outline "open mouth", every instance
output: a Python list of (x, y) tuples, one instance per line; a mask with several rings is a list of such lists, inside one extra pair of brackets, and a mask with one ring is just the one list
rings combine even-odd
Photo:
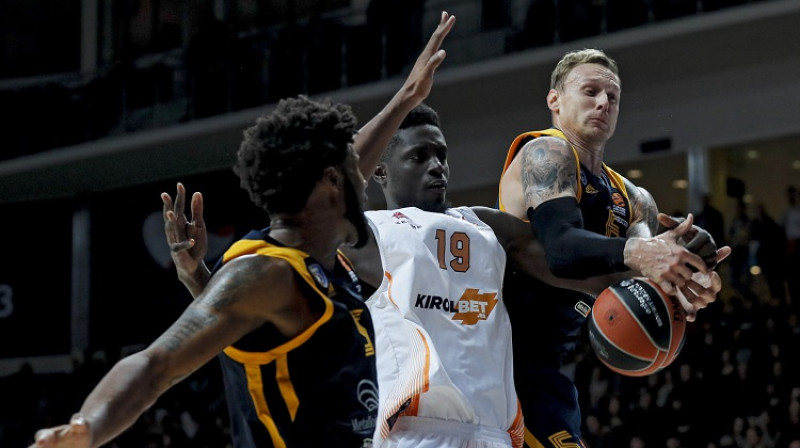
[(447, 182), (444, 180), (436, 180), (438, 181), (431, 182), (428, 186), (428, 188), (432, 189), (436, 189), (443, 190), (447, 188)]

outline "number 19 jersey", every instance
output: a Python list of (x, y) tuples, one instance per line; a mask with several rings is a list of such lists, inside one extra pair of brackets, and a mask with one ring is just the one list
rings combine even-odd
[(380, 250), (384, 273), (382, 284), (367, 301), (375, 328), (380, 400), (379, 415), (374, 441), (379, 447), (398, 420), (407, 416), (434, 418), (476, 425), (507, 432), (514, 446), (521, 446), (523, 423), (513, 382), (511, 332), (508, 314), (502, 299), (502, 284), (507, 256), (491, 228), (480, 220), (469, 208), (461, 207), (437, 213), (410, 208), (366, 213)]

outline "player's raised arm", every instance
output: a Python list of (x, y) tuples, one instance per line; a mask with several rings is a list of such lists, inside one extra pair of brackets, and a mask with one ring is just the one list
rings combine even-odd
[(373, 173), (382, 153), (393, 135), (409, 111), (424, 101), (430, 93), (433, 83), (433, 77), (436, 70), (445, 59), (446, 53), (441, 47), (443, 42), (455, 23), (455, 16), (451, 16), (446, 12), (442, 12), (440, 21), (425, 47), (417, 59), (411, 71), (403, 85), (382, 110), (361, 128), (355, 138), (354, 147), (360, 158), (359, 166), (365, 178), (369, 178)]

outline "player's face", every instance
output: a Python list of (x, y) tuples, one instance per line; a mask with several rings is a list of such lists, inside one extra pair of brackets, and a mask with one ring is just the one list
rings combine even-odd
[(398, 208), (405, 207), (417, 207), (424, 210), (440, 212), (447, 208), (446, 195), (449, 173), (447, 158), (447, 145), (441, 130), (434, 126), (424, 125), (400, 130), (398, 134), (398, 143), (385, 163), (386, 175), (386, 184), (383, 189), (389, 203)]
[(557, 105), (557, 125), (561, 130), (570, 135), (574, 135), (588, 144), (604, 144), (613, 134), (616, 127), (619, 111), (619, 103), (621, 92), (619, 79), (610, 69), (598, 64), (581, 64), (570, 71), (565, 79), (562, 90), (556, 92), (558, 100)]
[(350, 151), (344, 165), (347, 181), (344, 186), (345, 190), (346, 211), (345, 216), (353, 225), (356, 234), (351, 239), (354, 247), (358, 248), (363, 246), (368, 240), (367, 224), (364, 214), (365, 206), (367, 198), (366, 193), (366, 182), (358, 166), (358, 156), (350, 147)]

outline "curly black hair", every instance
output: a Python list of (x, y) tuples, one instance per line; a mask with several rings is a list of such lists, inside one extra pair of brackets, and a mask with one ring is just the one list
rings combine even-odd
[(385, 151), (382, 155), (381, 161), (387, 160), (399, 142), (399, 131), (409, 128), (420, 126), (429, 125), (441, 129), (438, 113), (431, 107), (425, 103), (421, 103), (410, 111), (406, 116), (395, 133), (390, 140)]
[(321, 178), (323, 170), (327, 167), (340, 165), (346, 157), (356, 131), (357, 121), (349, 105), (325, 100), (321, 102), (312, 100), (304, 95), (281, 100), (270, 114), (258, 118), (255, 125), (244, 131), (244, 139), (238, 151), (233, 170), (239, 177), (241, 187), (247, 190), (253, 203), (271, 213), (297, 213), (303, 208), (317, 180)]

